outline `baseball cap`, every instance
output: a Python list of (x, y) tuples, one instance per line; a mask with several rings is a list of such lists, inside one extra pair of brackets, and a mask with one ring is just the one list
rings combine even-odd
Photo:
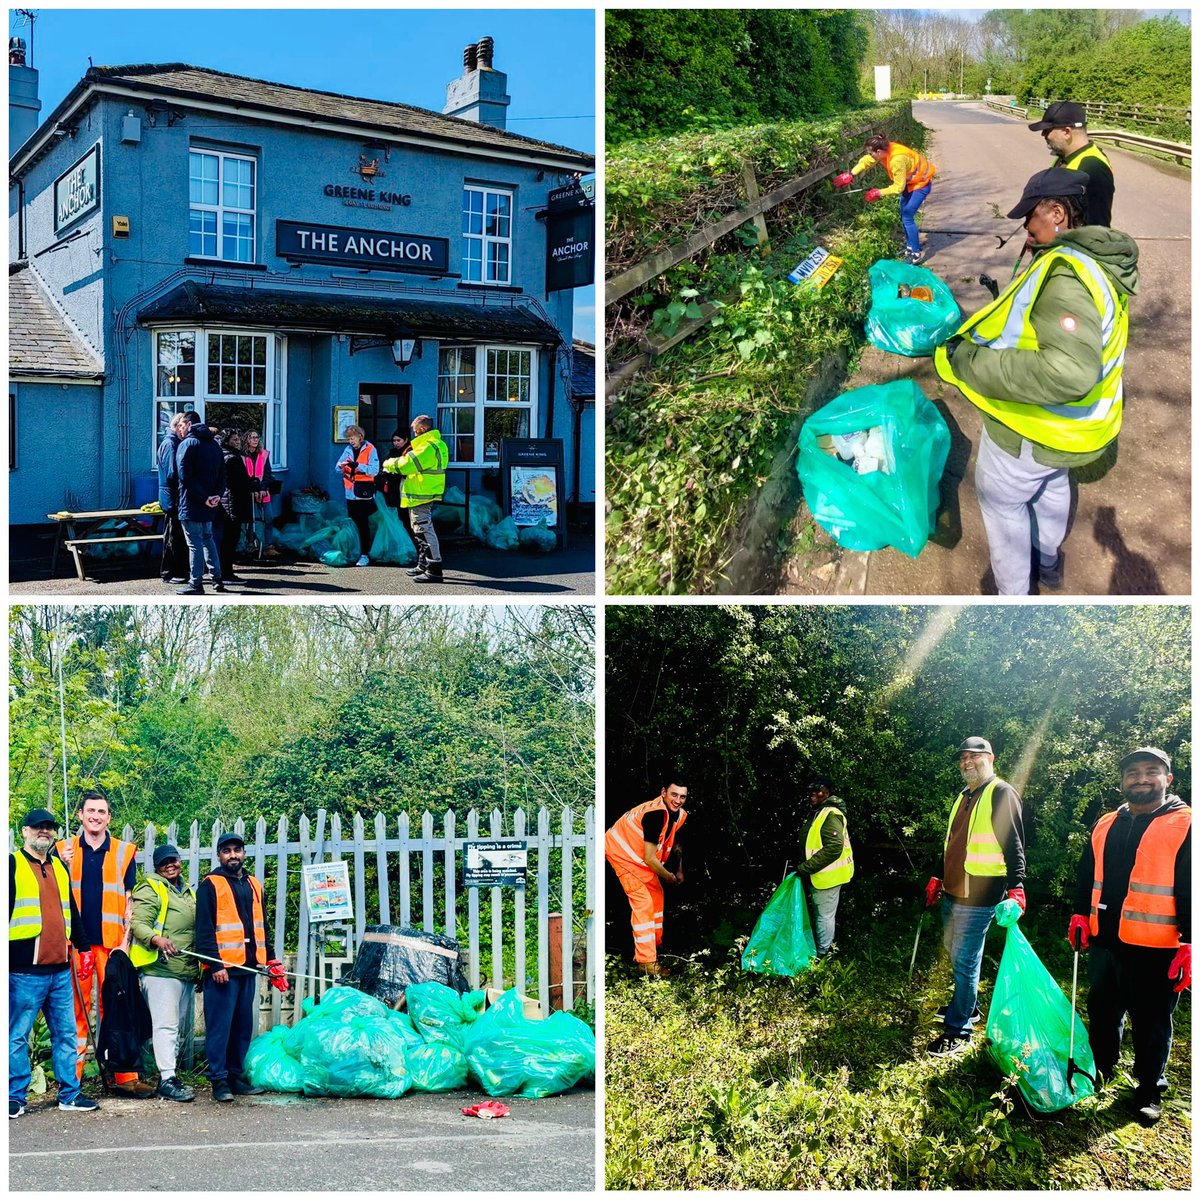
[(1156, 747), (1144, 746), (1129, 752), (1121, 759), (1119, 768), (1122, 774), (1130, 763), (1140, 758), (1150, 758), (1162, 763), (1167, 771), (1171, 772), (1171, 761), (1168, 755), (1162, 750)]
[(52, 824), (57, 830), (60, 826), (60, 822), (50, 811), (43, 808), (37, 808), (30, 811), (22, 821), (22, 827), (35, 828), (40, 825)]
[(965, 752), (994, 754), (990, 741), (981, 737), (967, 737), (953, 754), (956, 758)]
[(1006, 215), (1010, 219), (1024, 218), (1044, 198), (1081, 198), (1086, 195), (1088, 176), (1082, 171), (1059, 167), (1038, 172), (1027, 181), (1023, 194), (1015, 207)]
[(1067, 101), (1056, 101), (1047, 107), (1040, 121), (1027, 125), (1030, 130), (1041, 132), (1049, 129), (1069, 127), (1078, 128), (1086, 127), (1086, 109), (1079, 104)]
[(181, 856), (177, 847), (168, 844), (157, 848), (154, 852), (153, 857), (153, 864), (156, 869), (164, 862), (173, 858), (178, 860)]
[(218, 850), (229, 844), (236, 843), (244, 846), (245, 842), (242, 836), (234, 832), (230, 832), (223, 835), (218, 841), (217, 846)]

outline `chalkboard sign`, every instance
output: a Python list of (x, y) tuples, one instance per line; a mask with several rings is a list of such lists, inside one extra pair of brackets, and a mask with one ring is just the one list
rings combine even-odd
[(511, 516), (518, 527), (533, 527), (544, 521), (547, 527), (555, 532), (559, 549), (564, 547), (566, 538), (564, 448), (562, 439), (502, 439), (500, 451), (500, 462), (502, 493), (502, 509), (506, 515)]

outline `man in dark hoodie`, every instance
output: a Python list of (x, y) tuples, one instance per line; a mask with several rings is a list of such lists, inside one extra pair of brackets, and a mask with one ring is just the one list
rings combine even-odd
[(221, 564), (213, 532), (213, 519), (226, 485), (224, 457), (211, 429), (202, 421), (197, 421), (180, 444), (177, 454), (179, 505), (179, 516), (190, 553), (190, 580), (187, 586), (177, 590), (179, 595), (204, 595), (203, 580), (206, 561), (216, 592), (225, 592)]
[(164, 534), (161, 576), (164, 583), (183, 583), (188, 579), (190, 567), (190, 554), (178, 513), (179, 503), (179, 485), (177, 459), (178, 449), (193, 423), (199, 420), (198, 414), (190, 411), (176, 414), (171, 420), (168, 432), (160, 446), (157, 459), (159, 483), (159, 503), (164, 513)]
[(1097, 820), (1080, 861), (1074, 907), (1067, 937), (1073, 949), (1089, 949), (1089, 1039), (1098, 1073), (1108, 1079), (1117, 1065), (1126, 1015), (1131, 1018), (1136, 1086), (1132, 1103), (1143, 1123), (1152, 1124), (1162, 1116), (1162, 1095), (1168, 1086), (1165, 1074), (1172, 1038), (1172, 1015), (1182, 992), (1191, 984), (1190, 806), (1167, 791), (1173, 779), (1169, 755), (1155, 747), (1140, 747), (1120, 760), (1121, 786), (1126, 803)]
[[(1069, 471), (1101, 457), (1120, 432), (1122, 413), (1122, 372), (1128, 329), (1128, 299), (1136, 293), (1138, 249), (1133, 239), (1119, 231), (1082, 224), (1088, 176), (1059, 166), (1032, 176), (1009, 218), (1024, 218), (1033, 260), (994, 301), (968, 319), (934, 355), (935, 370), (984, 413), (975, 480), (999, 595), (1029, 595), (1035, 548), (1038, 583), (1055, 591), (1064, 585), (1062, 545), (1070, 509)], [(1035, 543), (1030, 514), (1037, 517)]]

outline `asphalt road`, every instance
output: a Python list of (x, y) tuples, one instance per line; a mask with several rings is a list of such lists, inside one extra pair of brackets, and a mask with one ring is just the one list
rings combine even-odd
[[(595, 544), (591, 531), (573, 535), (566, 549), (545, 554), (497, 551), (471, 543), (456, 544), (446, 541), (443, 548), (445, 582), (441, 586), (415, 584), (401, 567), (331, 568), (318, 563), (300, 562), (285, 566), (236, 563), (236, 569), (244, 584), (230, 584), (228, 594), (219, 597), (207, 586), (208, 598), (222, 602), (239, 598), (389, 596), (432, 598), (440, 602), (465, 596), (518, 597), (532, 599), (595, 595)], [(12, 557), (10, 589), (11, 595), (38, 595), (56, 599), (71, 596), (141, 596), (175, 599), (175, 587), (160, 583), (157, 558), (144, 555), (119, 564), (106, 561), (86, 567), (91, 577), (83, 582), (76, 578), (69, 554), (60, 556), (58, 576), (50, 580), (48, 555), (40, 553), (36, 559)], [(180, 604), (197, 601), (182, 597)]]
[(478, 1092), (410, 1093), (397, 1100), (306, 1098), (272, 1093), (216, 1105), (205, 1088), (191, 1104), (106, 1099), (96, 1114), (61, 1113), (53, 1102), (35, 1102), (26, 1116), (9, 1123), (9, 1190), (14, 1192), (101, 1191), (241, 1192), (387, 1191), (474, 1192), (515, 1191), (592, 1191), (595, 1187), (595, 1093), (581, 1089), (539, 1100), (505, 1098), (512, 1115), (495, 1121), (463, 1116), (460, 1109), (488, 1098)]
[[(1191, 590), (1190, 174), (1105, 146), (1117, 182), (1112, 225), (1137, 239), (1141, 286), (1130, 307), (1130, 333), (1125, 365), (1125, 423), (1111, 455), (1072, 475), (1073, 513), (1067, 540), (1065, 595), (1189, 595)], [(1020, 198), (1026, 178), (1053, 163), (1041, 137), (1020, 121), (975, 104), (925, 102), (913, 104), (914, 115), (932, 131), (928, 153), (939, 170), (921, 222), (928, 266), (952, 288), (965, 315), (978, 310), (990, 299), (976, 279), (985, 272), (1006, 283), (1024, 239), (1021, 232), (1001, 251), (996, 239), (1020, 227), (1002, 217)], [(935, 536), (915, 561), (892, 549), (872, 553), (856, 590), (879, 595), (968, 595), (995, 594), (984, 531), (973, 484), (974, 463), (982, 422), (973, 406), (936, 376), (930, 359), (908, 359), (868, 347), (852, 387), (912, 376), (946, 419), (953, 439), (942, 487), (942, 508)]]

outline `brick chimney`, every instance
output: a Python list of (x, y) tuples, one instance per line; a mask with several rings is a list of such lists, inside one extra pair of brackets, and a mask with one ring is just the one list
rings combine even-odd
[(482, 38), (477, 44), (465, 46), (463, 54), (463, 75), (447, 84), (447, 99), (442, 113), (502, 129), (506, 128), (506, 111), (511, 101), (507, 93), (507, 74), (493, 68), (494, 42), (490, 36)]
[(26, 43), (21, 37), (11, 37), (10, 42), (10, 61), (9, 76), (10, 98), (9, 152), (10, 157), (33, 135), (40, 123), (39, 77), (36, 69), (26, 65)]

